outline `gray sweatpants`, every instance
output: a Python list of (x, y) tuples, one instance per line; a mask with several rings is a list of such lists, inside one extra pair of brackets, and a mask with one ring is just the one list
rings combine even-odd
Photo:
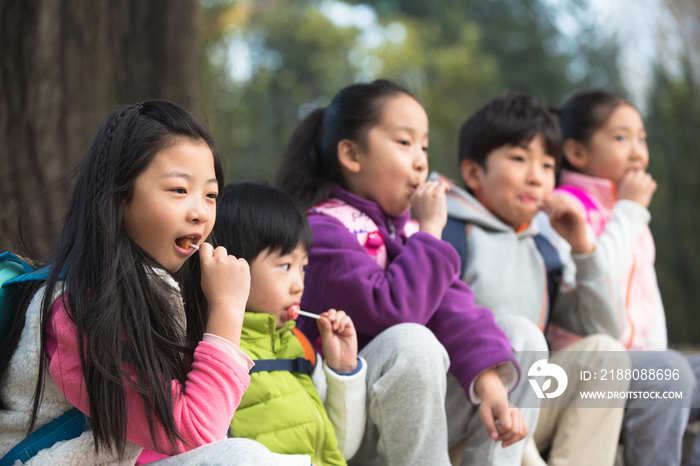
[(447, 450), (447, 426), (444, 403), (446, 374), (449, 367), (449, 359), (445, 350), (430, 330), (419, 324), (406, 323), (393, 326), (377, 336), (358, 353), (367, 361), (367, 421), (364, 436), (359, 450), (349, 463), (353, 465), (374, 465), (397, 466), (421, 465), (450, 466)]
[[(689, 421), (692, 422), (700, 420), (700, 352), (687, 357), (692, 369), (696, 383), (696, 387), (692, 405), (693, 407), (690, 411)], [(700, 466), (700, 435), (697, 435), (692, 446), (688, 459), (687, 466)]]
[[(360, 353), (367, 362), (367, 421), (365, 433), (359, 451), (348, 463), (355, 465), (409, 466), (414, 465), (450, 466), (448, 447), (466, 438), (464, 461), (476, 465), (519, 465), (525, 440), (505, 449), (489, 438), (479, 416), (478, 408), (468, 402), (463, 389), (452, 375), (447, 375), (450, 362), (445, 349), (428, 329), (420, 325), (407, 323), (389, 328), (373, 339)], [(510, 338), (513, 349), (527, 351), (546, 351), (546, 343), (539, 329), (527, 319), (516, 316), (510, 316), (497, 322)], [(509, 399), (516, 404), (524, 396), (535, 396), (532, 390), (524, 390), (522, 380)], [(522, 410), (530, 432), (534, 431), (539, 409)], [(519, 361), (526, 368), (534, 361)]]
[[(680, 465), (682, 441), (690, 410), (690, 401), (682, 408), (670, 407), (661, 401), (657, 403), (650, 404), (648, 400), (639, 400), (629, 399), (626, 404), (623, 421), (622, 440), (624, 447), (625, 464), (637, 466), (675, 466)], [(681, 354), (672, 350), (662, 352), (629, 351), (633, 369), (680, 369), (680, 382), (667, 382), (632, 380), (629, 389), (633, 391), (650, 391), (681, 390), (685, 393), (693, 393), (696, 383), (688, 360)]]
[(235, 466), (277, 466), (277, 462), (267, 448), (255, 441), (241, 438), (229, 438), (202, 446), (187, 452), (150, 463), (159, 466), (216, 466), (220, 465)]

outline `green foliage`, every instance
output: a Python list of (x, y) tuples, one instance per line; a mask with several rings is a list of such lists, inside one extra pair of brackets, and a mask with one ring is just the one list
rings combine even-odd
[(666, 310), (669, 338), (671, 342), (697, 344), (700, 340), (700, 317), (696, 307), (700, 299), (700, 236), (700, 210), (696, 207), (700, 196), (700, 140), (697, 133), (700, 126), (700, 89), (688, 63), (681, 78), (673, 78), (659, 68), (656, 73), (656, 82), (650, 100), (646, 124), (649, 135), (650, 163), (649, 170), (659, 184), (650, 208), (652, 215), (651, 229), (656, 241), (657, 254), (656, 265), (658, 280)]
[[(205, 101), (211, 129), (226, 162), (227, 179), (240, 179), (271, 180), (274, 175), (278, 156), (290, 134), (309, 105), (316, 106), (327, 104), (327, 99), (343, 86), (350, 84), (357, 70), (347, 59), (358, 32), (347, 28), (338, 28), (307, 1), (280, 0), (271, 2), (236, 2), (218, 10), (205, 29), (212, 27), (221, 30), (207, 33), (211, 39), (206, 46), (209, 62), (209, 73), (205, 82)], [(252, 67), (249, 78), (237, 81), (229, 75), (236, 63), (228, 55), (235, 44), (247, 47)]]
[[(394, 14), (378, 18), (366, 28), (335, 25), (320, 9), (325, 2), (272, 0), (261, 2), (241, 1), (205, 8), (205, 36), (207, 55), (204, 96), (211, 129), (227, 163), (227, 179), (273, 179), (279, 156), (287, 139), (302, 117), (314, 107), (326, 105), (339, 89), (356, 81), (385, 77), (406, 85), (424, 105), (431, 118), (431, 168), (456, 175), (456, 135), (460, 124), (477, 105), (501, 90), (498, 67), (494, 59), (480, 51), (480, 27), (474, 22), (463, 23), (455, 40), (444, 41), (441, 23)], [(249, 78), (235, 80), (231, 66), (236, 64), (227, 54), (242, 44), (250, 56), (252, 67)]]
[[(574, 92), (594, 87), (603, 87), (624, 94), (617, 63), (617, 47), (614, 41), (606, 40), (596, 23), (597, 19), (589, 8), (587, 0), (575, 0), (557, 3), (538, 0), (369, 0), (379, 11), (394, 12), (399, 11), (408, 16), (436, 22), (441, 25), (441, 41), (446, 44), (454, 42), (461, 36), (464, 24), (477, 24), (481, 35), (479, 43), (481, 51), (495, 59), (501, 78), (500, 89), (514, 89), (530, 93), (542, 101), (554, 105), (560, 104)], [(568, 34), (561, 34), (556, 22), (566, 19), (576, 24), (576, 28)]]
[[(557, 103), (576, 90), (595, 84), (619, 88), (615, 48), (589, 40), (590, 27), (581, 31), (582, 42), (560, 35), (546, 7), (537, 0), (421, 0), (371, 1), (366, 5), (352, 7), (346, 2), (308, 0), (210, 1), (205, 4), (204, 38), (206, 51), (204, 99), (211, 129), (227, 161), (227, 179), (272, 179), (284, 143), (300, 119), (313, 107), (325, 105), (339, 89), (356, 81), (383, 77), (395, 80), (407, 86), (424, 105), (431, 121), (430, 156), (431, 168), (453, 177), (458, 176), (456, 159), (458, 130), (462, 122), (483, 103), (509, 87), (530, 92), (547, 102)], [(336, 24), (321, 12), (330, 5), (353, 8), (351, 15), (370, 12), (374, 19), (361, 26)], [(249, 54), (247, 74), (235, 67), (243, 54)], [(556, 43), (569, 43), (567, 51), (558, 51)], [(570, 78), (572, 69), (578, 69), (575, 83)], [(575, 8), (578, 2), (570, 2), (568, 8)]]

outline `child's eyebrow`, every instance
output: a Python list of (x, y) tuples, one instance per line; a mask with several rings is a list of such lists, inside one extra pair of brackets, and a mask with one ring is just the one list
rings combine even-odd
[[(413, 128), (408, 126), (397, 126), (399, 127), (394, 127), (390, 129), (391, 132), (406, 131), (412, 134), (416, 134), (416, 130)], [(426, 137), (428, 137), (429, 132), (428, 134), (426, 131), (425, 136)]]
[(166, 178), (177, 177), (181, 178), (192, 179), (193, 177), (191, 174), (183, 172), (173, 171), (171, 172), (165, 173), (160, 177), (162, 178)]
[[(611, 128), (610, 131), (617, 131), (621, 130), (626, 131), (633, 131), (636, 129), (630, 126), (619, 125)], [(644, 126), (636, 128), (637, 131), (646, 132), (646, 130)]]
[[(192, 175), (188, 173), (175, 171), (174, 171), (163, 174), (161, 177), (162, 179), (169, 178), (184, 178), (190, 180), (194, 179)], [(207, 179), (206, 183), (218, 183), (217, 179), (216, 178), (212, 178), (208, 180)]]

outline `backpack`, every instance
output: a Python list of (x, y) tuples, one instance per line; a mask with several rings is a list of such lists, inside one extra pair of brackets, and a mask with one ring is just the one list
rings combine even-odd
[[(548, 294), (548, 307), (550, 311), (556, 298), (561, 282), (563, 265), (556, 249), (549, 240), (540, 234), (536, 234), (533, 238), (546, 266)], [(467, 244), (465, 230), (467, 223), (449, 216), (447, 222), (442, 234), (442, 239), (452, 245), (459, 254), (461, 261), (460, 279), (464, 274), (466, 269), (467, 255)]]
[[(7, 454), (0, 459), (0, 466), (6, 466), (13, 465), (18, 459), (23, 463), (28, 461), (41, 450), (52, 446), (60, 441), (76, 438), (90, 428), (89, 418), (85, 416), (76, 408), (72, 408), (58, 418), (51, 421), (35, 431), (10, 450)], [(37, 270), (23, 258), (9, 252), (5, 252), (0, 255), (0, 341), (5, 341), (12, 325), (19, 310), (20, 289), (17, 285), (31, 281), (45, 281), (48, 277), (49, 271), (48, 267)]]
[(5, 252), (0, 255), (0, 341), (4, 341), (7, 337), (18, 310), (19, 301), (19, 296), (17, 284), (33, 280), (46, 280), (48, 270), (35, 271), (34, 267), (21, 257), (9, 252)]
[[(337, 219), (355, 236), (359, 243), (366, 251), (382, 268), (386, 269), (387, 255), (384, 237), (375, 223), (367, 214), (339, 199), (332, 199), (319, 204), (307, 211), (307, 215), (324, 215)], [(409, 220), (404, 227), (404, 234), (408, 237), (419, 230), (419, 226), (417, 222), (413, 220)]]

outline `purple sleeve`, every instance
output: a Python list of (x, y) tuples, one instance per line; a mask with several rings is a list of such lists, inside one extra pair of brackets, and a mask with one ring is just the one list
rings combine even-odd
[(509, 382), (509, 387), (515, 387), (520, 381), (520, 367), (514, 356), (509, 340), (495, 322), (493, 313), (489, 310), (475, 305), (473, 293), (466, 283), (458, 279), (443, 295), (442, 302), (427, 326), (436, 336), (446, 349), (450, 358), (450, 370), (460, 383), (469, 397), (469, 387), (480, 373), (487, 369), (509, 361), (515, 366), (519, 379), (513, 384)]
[[(314, 241), (307, 268), (302, 308), (319, 314), (330, 308), (342, 309), (351, 316), (359, 333), (373, 336), (398, 323), (412, 322), (425, 325), (433, 331), (450, 356), (452, 372), (467, 391), (476, 376), (484, 370), (509, 360), (510, 344), (501, 330), (496, 326), (492, 313), (475, 305), (473, 295), (468, 286), (459, 280), (460, 264), (459, 256), (450, 245), (420, 231), (408, 239), (399, 254), (392, 258), (385, 271), (374, 261), (356, 239), (338, 220), (319, 215), (309, 217)], [(303, 329), (313, 340), (315, 325), (304, 325)]]

